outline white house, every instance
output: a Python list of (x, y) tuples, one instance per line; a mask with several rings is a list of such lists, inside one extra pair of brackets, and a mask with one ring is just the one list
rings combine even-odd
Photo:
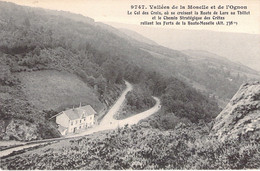
[(87, 128), (92, 127), (95, 123), (95, 119), (96, 111), (89, 105), (85, 106), (84, 106), (67, 110), (62, 112), (57, 115), (56, 116), (56, 122), (59, 126), (59, 130), (62, 135), (65, 135), (70, 133), (74, 133), (84, 128), (86, 129)]

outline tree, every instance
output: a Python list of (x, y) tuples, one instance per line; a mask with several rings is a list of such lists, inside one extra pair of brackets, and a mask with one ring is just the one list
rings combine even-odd
[(100, 95), (103, 95), (106, 89), (106, 80), (101, 74), (97, 79), (96, 77), (95, 83), (97, 86), (98, 90), (97, 90)]

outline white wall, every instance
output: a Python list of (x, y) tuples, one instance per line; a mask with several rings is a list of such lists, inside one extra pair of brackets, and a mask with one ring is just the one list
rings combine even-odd
[(63, 113), (59, 115), (56, 117), (56, 123), (64, 127), (68, 127), (69, 125), (69, 118), (66, 116), (68, 115), (66, 115)]
[[(86, 126), (89, 127), (93, 126), (95, 121), (94, 114), (92, 115), (86, 116), (85, 120), (83, 119), (79, 119), (71, 121), (70, 121), (69, 125), (68, 132), (69, 133), (73, 132), (75, 127), (76, 127), (78, 131), (78, 129), (86, 128)], [(71, 124), (72, 123), (74, 124)]]

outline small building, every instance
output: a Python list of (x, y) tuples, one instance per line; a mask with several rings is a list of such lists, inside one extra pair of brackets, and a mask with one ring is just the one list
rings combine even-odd
[(65, 135), (70, 133), (74, 133), (87, 128), (92, 127), (95, 123), (95, 115), (97, 114), (95, 110), (89, 105), (85, 106), (81, 106), (80, 104), (80, 107), (67, 110), (62, 112), (57, 115), (56, 116), (56, 123), (57, 123), (59, 127), (58, 129), (62, 135)]

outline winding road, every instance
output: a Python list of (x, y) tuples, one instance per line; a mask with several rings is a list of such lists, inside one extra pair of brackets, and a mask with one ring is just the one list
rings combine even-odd
[(160, 110), (160, 101), (157, 97), (152, 97), (156, 100), (156, 104), (151, 108), (150, 109), (143, 112), (130, 117), (122, 120), (118, 120), (114, 119), (114, 116), (118, 111), (125, 100), (125, 97), (127, 93), (133, 89), (132, 85), (126, 81), (125, 82), (127, 87), (126, 88), (116, 102), (104, 117), (100, 123), (100, 124), (83, 132), (77, 134), (69, 135), (65, 137), (59, 138), (49, 139), (36, 141), (25, 143), (17, 147), (10, 148), (2, 151), (0, 153), (0, 157), (3, 157), (12, 153), (12, 152), (21, 150), (32, 147), (33, 146), (41, 145), (46, 143), (61, 140), (70, 139), (72, 138), (79, 137), (95, 133), (101, 131), (115, 129), (119, 127), (122, 127), (126, 125), (131, 125), (136, 124), (141, 120), (146, 118)]

